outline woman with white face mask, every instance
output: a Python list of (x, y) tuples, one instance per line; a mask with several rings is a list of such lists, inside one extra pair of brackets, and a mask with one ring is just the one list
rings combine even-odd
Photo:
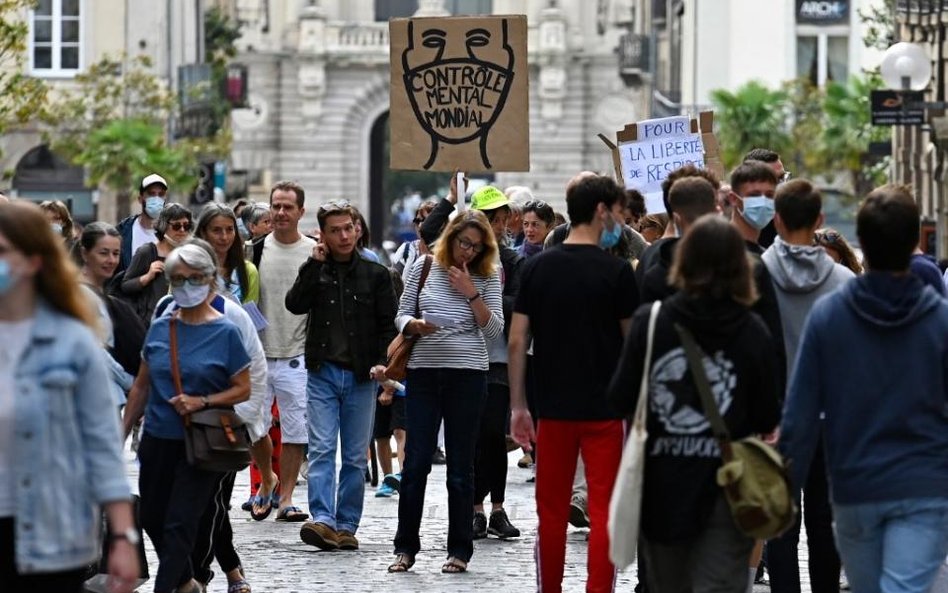
[(193, 225), (192, 214), (188, 209), (178, 203), (168, 203), (161, 211), (155, 223), (155, 232), (158, 243), (145, 243), (134, 254), (121, 284), (121, 292), (123, 296), (132, 301), (141, 319), (147, 323), (151, 318), (156, 304), (160, 298), (168, 293), (169, 285), (164, 275), (165, 261), (172, 250), (181, 245), (189, 238)]
[[(190, 558), (200, 519), (225, 474), (198, 469), (186, 463), (183, 416), (210, 407), (231, 406), (247, 400), (250, 394), (249, 358), (237, 327), (210, 305), (217, 268), (211, 256), (199, 246), (189, 244), (176, 249), (166, 259), (165, 273), (177, 308), (173, 315), (155, 318), (146, 336), (141, 366), (129, 396), (123, 421), (126, 436), (143, 412), (146, 417), (138, 453), (141, 466), (139, 485), (143, 526), (155, 546), (160, 561), (154, 583), (156, 593), (201, 591), (201, 586), (193, 577)], [(171, 370), (171, 358), (175, 354), (179, 368), (182, 394), (177, 392)], [(177, 352), (171, 353), (171, 331), (176, 334)]]
[(0, 421), (0, 582), (4, 591), (58, 591), (79, 593), (87, 565), (98, 558), (101, 544), (97, 536), (100, 506), (105, 510), (110, 526), (109, 572), (114, 592), (131, 592), (140, 571), (135, 547), (139, 537), (134, 525), (116, 414), (110, 412), (112, 400), (102, 385), (108, 382), (108, 373), (92, 329), (97, 324), (79, 286), (77, 269), (69, 260), (39, 207), (22, 202), (0, 203)]

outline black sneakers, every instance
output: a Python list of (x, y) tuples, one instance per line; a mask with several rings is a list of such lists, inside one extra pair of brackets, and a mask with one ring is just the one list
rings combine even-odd
[(520, 536), (520, 531), (511, 524), (506, 513), (502, 508), (491, 513), (487, 529), (487, 533), (495, 536), (501, 539), (515, 538)]
[(488, 533), (487, 528), (487, 516), (482, 512), (476, 512), (475, 510), (473, 522), (473, 540), (482, 539), (486, 538)]

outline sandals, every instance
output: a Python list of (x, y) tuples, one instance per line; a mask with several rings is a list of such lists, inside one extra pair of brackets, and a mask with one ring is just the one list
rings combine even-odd
[(442, 566), (441, 573), (448, 574), (455, 574), (467, 572), (467, 563), (457, 557), (451, 556), (447, 560)]
[(310, 516), (297, 506), (289, 506), (279, 511), (275, 520), (279, 522), (303, 522)]
[[(252, 505), (250, 511), (251, 517), (256, 521), (261, 521), (266, 519), (270, 514), (274, 507), (272, 500), (274, 494), (279, 492), (279, 481), (277, 481), (269, 495), (262, 495), (258, 489), (258, 494), (252, 497)], [(277, 498), (277, 507), (279, 500)]]
[(228, 585), (228, 593), (252, 593), (250, 585), (245, 579), (241, 579), (241, 580), (233, 582)]
[(403, 573), (411, 569), (415, 562), (414, 557), (405, 553), (400, 553), (396, 555), (396, 561), (387, 568), (389, 573)]

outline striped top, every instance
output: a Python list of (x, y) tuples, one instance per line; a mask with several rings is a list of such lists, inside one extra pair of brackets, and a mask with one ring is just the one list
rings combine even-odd
[[(472, 281), (491, 313), (491, 317), (485, 328), (478, 327), (471, 306), (463, 295), (451, 286), (447, 271), (433, 258), (430, 271), (420, 295), (420, 311), (458, 320), (460, 324), (441, 328), (429, 335), (420, 338), (412, 351), (407, 368), (442, 368), (488, 370), (488, 355), (485, 337), (492, 338), (502, 335), (503, 329), (502, 291), (499, 274), (495, 273), (491, 277), (472, 276)], [(396, 325), (400, 332), (415, 316), (416, 296), (425, 258), (418, 258), (410, 269), (396, 319)]]

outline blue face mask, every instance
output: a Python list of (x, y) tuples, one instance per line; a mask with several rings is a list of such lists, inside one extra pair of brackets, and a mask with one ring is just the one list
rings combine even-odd
[(606, 229), (605, 227), (600, 236), (599, 243), (600, 247), (604, 249), (609, 249), (613, 247), (618, 243), (622, 233), (622, 226), (613, 219), (611, 215), (607, 217), (612, 223), (612, 229)]
[(250, 239), (251, 235), (249, 231), (246, 227), (242, 219), (238, 218), (236, 223), (236, 227), (238, 232), (242, 239), (246, 241), (246, 240)]
[(774, 217), (775, 211), (774, 200), (762, 195), (743, 197), (743, 209), (741, 213), (745, 221), (758, 232), (768, 225)]
[(9, 264), (6, 260), (0, 260), (0, 296), (8, 293), (14, 284), (14, 277)]
[(163, 208), (165, 203), (164, 198), (155, 196), (146, 198), (145, 202), (144, 211), (148, 218), (157, 219)]

